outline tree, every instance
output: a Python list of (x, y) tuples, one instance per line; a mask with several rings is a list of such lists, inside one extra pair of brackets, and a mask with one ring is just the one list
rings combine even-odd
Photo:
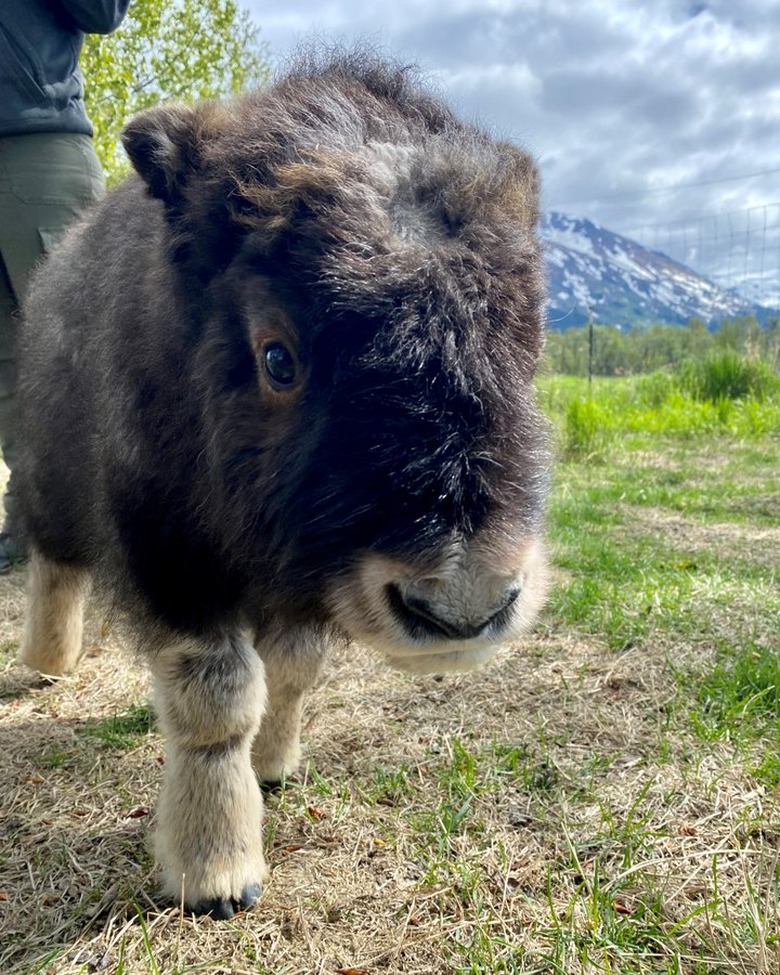
[(259, 41), (259, 29), (235, 0), (134, 0), (125, 21), (116, 32), (108, 36), (88, 35), (81, 58), (82, 69), (85, 77), (85, 103), (95, 129), (95, 145), (110, 184), (116, 183), (128, 172), (129, 165), (117, 141), (121, 128), (130, 116), (161, 101), (188, 101), (224, 97), (267, 81), (269, 73), (266, 47)]

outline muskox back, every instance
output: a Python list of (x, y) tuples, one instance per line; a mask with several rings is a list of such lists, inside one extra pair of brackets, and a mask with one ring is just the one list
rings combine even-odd
[(337, 635), (373, 644), (399, 665), (419, 671), (472, 667), (533, 620), (545, 589), (540, 537), (546, 479), (545, 441), (531, 386), (543, 343), (537, 172), (527, 154), (457, 120), (447, 108), (420, 89), (411, 73), (359, 54), (319, 63), (305, 62), (271, 88), (226, 105), (158, 107), (132, 120), (123, 139), (137, 173), (75, 228), (36, 277), (26, 309), (22, 355), (25, 456), (20, 469), (24, 513), (34, 553), (24, 660), (51, 673), (71, 667), (80, 653), (80, 610), (89, 579), (94, 578), (128, 614), (150, 656), (169, 753), (159, 816), (159, 847), (170, 891), (197, 909), (222, 915), (255, 900), (264, 871), (258, 827), (260, 801), (247, 755), (264, 778), (279, 778), (297, 764), (300, 702), (329, 640)]

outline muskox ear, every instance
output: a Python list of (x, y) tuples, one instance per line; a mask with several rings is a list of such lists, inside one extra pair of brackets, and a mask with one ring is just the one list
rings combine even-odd
[(171, 205), (179, 201), (184, 186), (201, 165), (207, 144), (226, 126), (226, 111), (216, 103), (203, 103), (195, 106), (177, 105), (159, 106), (141, 113), (130, 121), (122, 133), (122, 142), (134, 167), (147, 184), (151, 195)]
[(506, 211), (520, 223), (532, 230), (537, 226), (540, 216), (541, 181), (538, 169), (532, 157), (526, 152), (507, 142), (500, 142), (498, 147), (502, 155), (505, 167), (502, 183), (502, 204)]

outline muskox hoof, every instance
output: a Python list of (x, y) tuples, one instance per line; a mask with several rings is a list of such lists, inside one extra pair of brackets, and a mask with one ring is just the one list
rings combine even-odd
[(285, 781), (281, 779), (274, 779), (276, 780), (264, 781), (260, 781), (259, 783), (261, 791), (264, 796), (276, 795), (282, 793), (285, 787)]
[(282, 794), (288, 787), (300, 786), (303, 780), (299, 774), (288, 774), (276, 778), (260, 780), (259, 784), (261, 791), (265, 796)]
[(257, 901), (260, 897), (262, 892), (262, 885), (258, 883), (253, 883), (246, 886), (238, 899), (234, 898), (215, 898), (201, 901), (192, 909), (192, 913), (198, 915), (208, 915), (218, 920), (229, 919), (239, 912), (249, 910)]

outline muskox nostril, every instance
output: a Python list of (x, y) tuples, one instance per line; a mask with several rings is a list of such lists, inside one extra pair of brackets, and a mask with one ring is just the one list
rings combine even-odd
[(427, 636), (444, 637), (452, 640), (457, 637), (456, 627), (436, 615), (432, 610), (428, 601), (401, 590), (397, 585), (392, 584), (387, 586), (386, 590), (388, 602), (393, 613), (402, 624), (412, 638), (419, 638)]
[(474, 614), (468, 618), (456, 618), (454, 614), (445, 618), (442, 614), (430, 601), (396, 585), (388, 585), (387, 590), (387, 599), (394, 614), (412, 638), (432, 637), (456, 640), (471, 639), (480, 635), (490, 626), (495, 623), (501, 629), (506, 623), (512, 606), (520, 594), (520, 588), (510, 590), (498, 608), (492, 607), (489, 614)]
[(456, 638), (460, 635), (458, 627), (437, 615), (426, 600), (417, 597), (402, 593), (401, 597), (407, 611), (424, 623), (449, 638)]
[(501, 629), (508, 624), (511, 609), (521, 594), (522, 590), (522, 586), (515, 586), (507, 592), (503, 603), (491, 616), (487, 621), (486, 625), (491, 624), (495, 625), (497, 629)]

